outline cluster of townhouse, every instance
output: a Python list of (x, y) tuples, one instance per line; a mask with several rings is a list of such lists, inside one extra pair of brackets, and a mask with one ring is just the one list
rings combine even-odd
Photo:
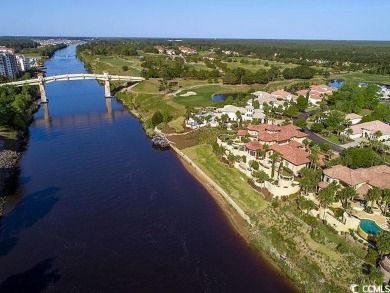
[(262, 105), (265, 103), (274, 107), (279, 107), (285, 108), (285, 102), (295, 102), (299, 96), (303, 96), (308, 98), (308, 102), (313, 105), (319, 105), (320, 101), (321, 103), (325, 97), (333, 94), (334, 89), (326, 85), (313, 85), (308, 88), (310, 89), (299, 90), (294, 94), (284, 90), (279, 90), (269, 93), (262, 91), (257, 91), (252, 93), (256, 100)]
[[(195, 129), (206, 126), (217, 127), (223, 120), (223, 115), (227, 118), (226, 122), (251, 122), (255, 120), (259, 123), (266, 123), (267, 121), (266, 115), (264, 113), (263, 109), (255, 109), (252, 105), (252, 100), (250, 99), (245, 107), (240, 107), (232, 105), (226, 105), (221, 108), (210, 108), (206, 111), (202, 111), (199, 113), (191, 115), (193, 116), (185, 120), (186, 127), (190, 128)], [(231, 124), (228, 124), (229, 129)]]
[[(159, 53), (160, 54), (165, 54), (169, 56), (171, 56), (176, 55), (176, 51), (172, 48), (167, 48), (163, 46), (159, 45), (154, 46), (154, 47)], [(194, 49), (189, 47), (183, 46), (179, 46), (178, 49), (182, 54), (191, 55), (191, 54), (195, 54), (198, 52)]]
[(5, 47), (0, 47), (0, 75), (7, 77), (14, 78), (18, 77), (20, 73), (30, 70), (32, 66), (36, 66), (38, 60), (34, 59), (27, 58), (21, 55), (16, 55), (14, 49)]

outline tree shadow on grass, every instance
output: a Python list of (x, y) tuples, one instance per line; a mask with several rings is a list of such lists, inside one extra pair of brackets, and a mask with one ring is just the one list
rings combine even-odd
[(52, 187), (26, 196), (16, 205), (14, 209), (1, 219), (0, 230), (0, 256), (4, 256), (8, 254), (18, 242), (17, 234), (18, 234), (25, 229), (31, 227), (51, 211), (55, 203), (58, 203), (59, 198), (54, 196), (60, 189)]
[(57, 269), (52, 269), (53, 263), (55, 258), (47, 258), (36, 265), (32, 268), (21, 273), (12, 275), (0, 284), (0, 292), (5, 293), (11, 292), (14, 293), (34, 293), (43, 291), (48, 285), (58, 282), (61, 277)]

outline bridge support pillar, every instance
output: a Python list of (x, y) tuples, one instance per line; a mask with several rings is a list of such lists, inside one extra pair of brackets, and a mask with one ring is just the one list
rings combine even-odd
[(110, 98), (112, 97), (110, 89), (110, 83), (107, 79), (105, 82), (104, 88), (105, 86), (105, 98)]
[(47, 103), (48, 101), (46, 95), (46, 93), (44, 83), (45, 83), (44, 78), (42, 73), (39, 73), (38, 76), (39, 83), (39, 87), (41, 98), (41, 103)]
[(43, 83), (41, 84), (39, 84), (39, 88), (41, 97), (41, 103), (48, 103), (48, 101), (46, 95), (45, 87)]

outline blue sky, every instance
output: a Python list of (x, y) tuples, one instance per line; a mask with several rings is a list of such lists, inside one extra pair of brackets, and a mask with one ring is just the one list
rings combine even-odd
[(132, 0), (70, 0), (66, 1), (46, 0), (1, 0), (0, 11), (0, 35), (27, 35), (56, 36), (127, 37), (228, 38), (289, 39), (375, 40), (390, 40), (390, 0), (272, 0), (268, 1), (258, 0), (197, 0), (140, 0), (136, 1)]

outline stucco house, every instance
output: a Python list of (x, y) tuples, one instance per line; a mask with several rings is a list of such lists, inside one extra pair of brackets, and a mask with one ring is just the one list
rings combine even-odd
[(353, 113), (351, 113), (346, 115), (345, 119), (351, 123), (351, 125), (353, 125), (357, 124), (361, 121), (362, 117), (363, 116)]
[(214, 115), (217, 117), (221, 118), (224, 114), (228, 115), (229, 119), (229, 121), (237, 121), (237, 113), (238, 111), (241, 115), (242, 121), (253, 121), (253, 119), (258, 119), (260, 123), (266, 123), (266, 117), (262, 109), (254, 109), (253, 105), (248, 104), (245, 108), (243, 107), (239, 107), (231, 105), (226, 105), (222, 108), (219, 108), (214, 111)]
[(284, 109), (284, 100), (280, 98), (279, 101), (277, 97), (267, 92), (261, 91), (257, 91), (252, 93), (253, 97), (254, 95), (254, 101), (258, 101), (260, 106), (260, 109), (263, 109), (263, 105), (266, 104), (270, 105), (271, 107), (275, 107), (282, 106)]
[[(378, 120), (374, 120), (376, 121), (372, 121), (353, 125), (348, 128), (344, 133), (344, 135), (352, 139), (355, 139), (360, 137), (364, 137), (368, 139), (377, 139), (381, 141), (389, 140), (390, 138), (390, 125), (389, 125)], [(381, 134), (378, 136), (377, 138), (377, 134)], [(351, 135), (349, 132), (352, 131)]]
[[(273, 125), (249, 125), (246, 130), (242, 130), (238, 131), (238, 136), (245, 137), (243, 136), (249, 137), (250, 141), (245, 144), (245, 150), (249, 155), (258, 159), (262, 159), (257, 151), (265, 152), (265, 157), (268, 159), (273, 152), (278, 152), (281, 156), (281, 164), (285, 167), (289, 168), (293, 173), (294, 175), (298, 175), (299, 171), (310, 162), (309, 157), (310, 154), (305, 151), (302, 143), (307, 134), (300, 131), (296, 126), (292, 125), (281, 126)], [(266, 144), (270, 147), (266, 150), (264, 146)]]
[(271, 95), (273, 95), (275, 97), (289, 102), (297, 99), (297, 96), (292, 94), (292, 93), (282, 90), (278, 90), (271, 93)]
[(368, 168), (351, 169), (345, 166), (341, 165), (336, 165), (332, 167), (323, 171), (323, 183), (324, 181), (323, 187), (330, 183), (335, 182), (340, 184), (344, 186), (349, 186), (353, 187), (357, 191), (360, 196), (364, 196), (371, 188), (376, 187), (381, 189), (385, 189), (390, 188), (390, 167), (385, 165), (375, 166)]

